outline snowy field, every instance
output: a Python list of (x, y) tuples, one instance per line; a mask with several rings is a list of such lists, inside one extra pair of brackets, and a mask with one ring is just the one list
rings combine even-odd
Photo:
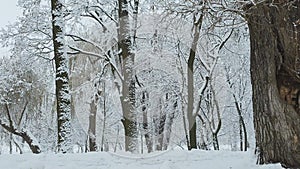
[(200, 151), (198, 150), (189, 152), (180, 150), (171, 150), (163, 153), (147, 155), (134, 155), (123, 153), (124, 154), (119, 153), (117, 154), (104, 152), (94, 153), (72, 154), (42, 154), (36, 155), (32, 154), (14, 155), (0, 155), (0, 169), (279, 169), (283, 168), (278, 164), (267, 165), (259, 166), (254, 164), (256, 160), (253, 151), (249, 152), (216, 151)]

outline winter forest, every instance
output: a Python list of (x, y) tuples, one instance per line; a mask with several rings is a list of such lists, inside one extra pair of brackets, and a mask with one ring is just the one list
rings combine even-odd
[[(63, 154), (88, 154), (85, 158), (94, 156), (90, 152), (102, 153), (102, 157), (107, 160), (104, 153), (117, 154), (133, 157), (144, 155), (155, 156), (168, 151), (175, 151), (174, 156), (181, 158), (177, 153), (218, 152), (223, 151), (233, 158), (239, 158), (238, 151), (247, 151), (253, 160), (250, 165), (276, 163), (285, 168), (300, 168), (300, 0), (247, 0), (243, 1), (227, 0), (18, 0), (18, 4), (23, 14), (0, 31), (0, 44), (10, 49), (9, 53), (0, 55), (0, 164), (6, 160), (1, 159), (11, 154), (47, 154), (55, 153), (54, 157)], [(165, 168), (175, 168), (166, 164)], [(144, 167), (141, 163), (138, 168)]]

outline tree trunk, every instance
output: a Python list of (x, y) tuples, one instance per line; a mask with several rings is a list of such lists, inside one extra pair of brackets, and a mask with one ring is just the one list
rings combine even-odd
[(106, 108), (106, 94), (105, 83), (104, 81), (103, 88), (103, 122), (102, 131), (101, 146), (101, 151), (104, 151), (104, 142), (105, 138), (106, 122), (107, 115)]
[(189, 139), (190, 143), (188, 148), (189, 150), (198, 148), (197, 147), (196, 124), (196, 116), (194, 113), (194, 64), (197, 47), (200, 35), (201, 25), (202, 27), (202, 22), (204, 14), (202, 13), (198, 20), (194, 19), (194, 28), (193, 41), (190, 50), (190, 54), (189, 54), (187, 71), (188, 79), (188, 99), (187, 112), (187, 116), (189, 127)]
[(158, 123), (157, 128), (156, 132), (157, 131), (156, 135), (157, 139), (156, 150), (157, 150), (161, 151), (163, 147), (164, 134), (166, 118), (166, 113), (163, 108), (164, 104), (164, 100), (162, 98), (160, 101), (160, 112), (159, 119), (157, 121)]
[(56, 90), (57, 110), (58, 136), (58, 141), (57, 145), (58, 149), (58, 152), (62, 152), (64, 153), (72, 151), (71, 140), (71, 99), (69, 85), (69, 75), (68, 60), (65, 49), (64, 44), (64, 37), (63, 14), (62, 12), (63, 0), (51, 0), (52, 14), (52, 26), (54, 53), (55, 66), (56, 76), (55, 84)]
[[(239, 121), (240, 138), (240, 150), (243, 151), (247, 151), (247, 146), (248, 142), (247, 135), (246, 127), (243, 116), (242, 117), (242, 112), (241, 107), (238, 103), (238, 101), (234, 93), (233, 96), (236, 109), (238, 113)], [(244, 144), (243, 141), (243, 139), (244, 140)], [(243, 138), (244, 136), (244, 139)]]
[(300, 55), (299, 49), (300, 43), (300, 1), (275, 0), (271, 2), (266, 1), (251, 7), (247, 12), (249, 14), (246, 16), (248, 23), (250, 32), (251, 52), (251, 76), (253, 91), (253, 101), (254, 123), (256, 138), (256, 144), (258, 156), (258, 163), (262, 164), (267, 163), (274, 163), (279, 162), (284, 166), (294, 168), (300, 167), (300, 122), (299, 99), (300, 81), (299, 77)]
[(129, 5), (127, 0), (118, 0), (119, 6), (119, 21), (118, 44), (121, 51), (121, 63), (123, 76), (122, 89), (121, 101), (123, 113), (123, 117), (122, 122), (124, 127), (125, 133), (125, 151), (137, 152), (138, 148), (138, 138), (137, 121), (135, 109), (135, 84), (134, 67), (133, 69), (134, 63), (134, 55), (132, 52), (132, 46), (133, 48), (130, 32), (130, 26), (129, 13), (128, 11)]
[(163, 146), (163, 150), (167, 150), (168, 146), (170, 142), (171, 133), (172, 131), (172, 127), (175, 116), (176, 110), (178, 106), (177, 104), (177, 100), (175, 100), (175, 102), (173, 104), (173, 109), (171, 113), (170, 113), (168, 117), (168, 121), (166, 123), (165, 132), (166, 130), (165, 138)]
[(143, 92), (142, 95), (142, 104), (143, 120), (143, 129), (145, 134), (144, 135), (146, 141), (146, 145), (147, 147), (148, 153), (153, 152), (153, 147), (152, 134), (151, 134), (148, 126), (149, 126), (148, 122), (148, 118), (147, 105), (146, 100), (150, 99), (149, 98), (149, 97), (147, 92)]
[(212, 135), (212, 139), (214, 150), (219, 150), (219, 146), (218, 137), (217, 133), (214, 133), (213, 131)]
[(212, 99), (211, 106), (214, 107), (214, 106), (216, 107), (217, 119), (217, 126), (215, 126), (214, 116), (213, 112), (213, 108), (211, 108), (212, 112), (212, 116), (210, 124), (212, 133), (213, 143), (214, 150), (219, 150), (218, 134), (221, 128), (222, 124), (221, 114), (220, 110), (219, 103), (217, 100), (215, 91), (212, 86), (211, 81), (210, 82), (210, 86), (212, 94)]
[[(90, 103), (90, 107), (89, 124), (88, 134), (89, 140), (89, 150), (91, 151), (95, 151), (97, 150), (96, 139), (96, 120), (97, 108), (97, 104), (96, 104), (98, 99), (97, 98), (93, 98), (92, 102)], [(101, 151), (102, 149), (102, 144), (101, 146)]]

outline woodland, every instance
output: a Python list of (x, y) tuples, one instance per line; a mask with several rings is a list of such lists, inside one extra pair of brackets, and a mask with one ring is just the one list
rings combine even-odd
[(0, 44), (10, 48), (10, 55), (0, 56), (0, 154), (31, 152), (37, 154), (45, 152), (66, 153), (84, 153), (96, 151), (117, 152), (129, 152), (135, 154), (155, 153), (175, 148), (186, 150), (208, 150), (255, 151), (257, 158), (257, 164), (280, 163), (284, 168), (300, 168), (300, 22), (300, 0), (248, 0), (242, 1), (226, 0), (52, 0), (19, 0), (18, 5), (22, 10), (23, 15), (0, 31)]

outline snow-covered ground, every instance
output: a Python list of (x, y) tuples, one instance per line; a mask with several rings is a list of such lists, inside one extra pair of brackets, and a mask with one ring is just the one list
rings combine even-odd
[(41, 154), (37, 155), (31, 154), (15, 155), (0, 155), (0, 169), (281, 169), (281, 165), (277, 164), (259, 166), (254, 164), (256, 160), (252, 150), (252, 152), (213, 151), (202, 151), (196, 150), (191, 152), (180, 150), (172, 150), (162, 153), (146, 155), (135, 155), (124, 153), (109, 153), (105, 152), (76, 154)]

